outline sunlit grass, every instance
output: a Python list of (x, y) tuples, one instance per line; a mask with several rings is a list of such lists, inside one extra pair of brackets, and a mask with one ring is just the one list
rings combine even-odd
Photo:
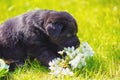
[[(88, 61), (87, 62), (87, 66), (80, 70), (76, 70), (76, 76), (72, 77), (66, 77), (63, 79), (68, 80), (85, 80), (89, 79), (94, 80), (92, 79), (101, 80), (119, 80), (120, 78), (120, 0), (58, 0), (31, 0), (0, 0), (0, 6), (1, 4), (0, 11), (0, 23), (4, 22), (7, 19), (27, 11), (39, 8), (40, 9), (53, 9), (59, 11), (63, 10), (68, 12), (74, 16), (77, 21), (79, 29), (78, 34), (80, 40), (83, 41), (87, 41), (93, 48), (95, 52), (95, 56)], [(39, 65), (39, 63), (35, 61), (30, 64), (30, 66), (26, 65), (30, 62), (27, 62), (24, 68), (19, 68), (17, 69), (13, 72), (9, 72), (4, 79), (7, 80), (60, 80), (63, 78), (55, 78), (47, 73), (50, 73), (48, 69), (44, 67)]]

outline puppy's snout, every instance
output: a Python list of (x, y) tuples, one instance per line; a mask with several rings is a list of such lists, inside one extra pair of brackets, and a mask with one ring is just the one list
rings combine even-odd
[(80, 42), (78, 38), (77, 37), (73, 37), (69, 39), (69, 41), (68, 39), (66, 43), (64, 43), (64, 47), (70, 47), (75, 46), (73, 47), (78, 48), (80, 44)]

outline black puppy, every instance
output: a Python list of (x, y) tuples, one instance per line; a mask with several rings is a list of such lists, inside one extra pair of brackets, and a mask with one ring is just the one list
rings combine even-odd
[(70, 46), (78, 47), (80, 43), (79, 40), (76, 35), (78, 28), (77, 30), (77, 25), (75, 20), (71, 15), (66, 12), (59, 12), (51, 10), (34, 10), (21, 15), (10, 19), (8, 20), (4, 23), (0, 25), (0, 57), (5, 59), (8, 60), (12, 60), (12, 62), (20, 63), (24, 63), (25, 60), (28, 56), (32, 58), (36, 58), (43, 64), (47, 66), (48, 66), (49, 61), (57, 57), (59, 57), (59, 54), (57, 54), (58, 51), (63, 49), (65, 47), (72, 47)]

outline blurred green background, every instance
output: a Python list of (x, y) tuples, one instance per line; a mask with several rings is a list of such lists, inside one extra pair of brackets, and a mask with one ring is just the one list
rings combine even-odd
[[(88, 65), (83, 69), (81, 70), (79, 70), (75, 73), (80, 75), (77, 77), (76, 75), (74, 78), (68, 77), (65, 78), (65, 80), (71, 80), (76, 79), (74, 80), (85, 79), (93, 79), (100, 80), (98, 79), (105, 80), (120, 80), (120, 0), (0, 0), (0, 23), (2, 23), (6, 20), (17, 15), (24, 13), (24, 12), (36, 9), (47, 9), (61, 11), (66, 11), (70, 13), (70, 14), (74, 16), (78, 24), (79, 31), (78, 32), (79, 39), (82, 41), (87, 41), (93, 48), (95, 52), (95, 56), (89, 61), (88, 60)], [(34, 64), (40, 68), (33, 66), (34, 62), (31, 64), (32, 68), (26, 68), (22, 70), (20, 69), (16, 70), (13, 74), (12, 72), (6, 76), (8, 80), (33, 80), (47, 80), (48, 76), (49, 78), (51, 76), (46, 74), (48, 74), (45, 68), (36, 64)], [(43, 71), (41, 70), (45, 70), (45, 72)], [(26, 72), (23, 71), (25, 70)], [(37, 79), (40, 78), (42, 79)]]

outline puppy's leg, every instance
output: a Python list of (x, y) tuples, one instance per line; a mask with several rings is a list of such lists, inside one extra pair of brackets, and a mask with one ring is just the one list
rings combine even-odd
[(11, 48), (1, 48), (4, 50), (1, 50), (2, 54), (2, 58), (4, 59), (6, 64), (10, 65), (9, 69), (12, 70), (13, 70), (17, 67), (15, 66), (23, 66), (24, 63), (27, 57), (26, 50), (23, 48), (20, 47), (22, 46), (18, 47), (20, 46), (16, 47), (18, 46)]
[(19, 60), (7, 59), (9, 60), (5, 60), (5, 63), (9, 65), (10, 66), (9, 69), (10, 71), (14, 71), (16, 67), (20, 67), (24, 66), (24, 61)]
[(11, 62), (9, 70), (12, 71), (14, 71), (16, 67), (23, 67), (24, 66), (24, 62), (20, 61), (22, 62), (18, 62), (12, 63)]
[(60, 55), (49, 50), (46, 50), (44, 51), (37, 57), (38, 59), (43, 65), (48, 66), (49, 66), (49, 62), (55, 58), (60, 57)]

